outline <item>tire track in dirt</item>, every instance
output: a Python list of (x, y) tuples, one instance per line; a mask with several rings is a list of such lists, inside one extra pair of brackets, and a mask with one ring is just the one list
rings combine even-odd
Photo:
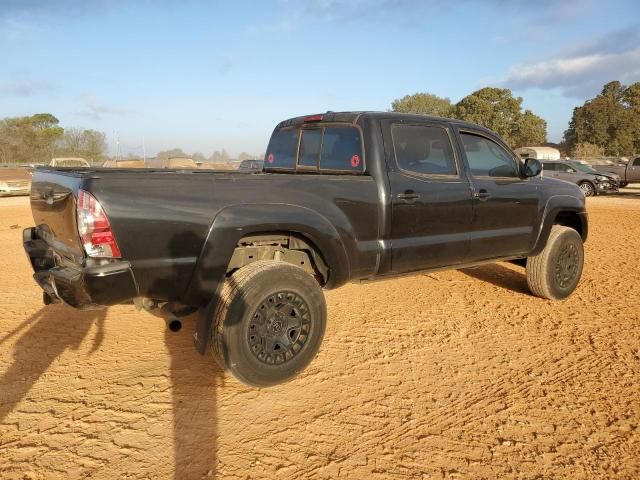
[(505, 264), (425, 275), (359, 286), (352, 285), (327, 293), (330, 322), (321, 352), (306, 372), (292, 383), (265, 390), (250, 389), (222, 375), (215, 366), (192, 351), (190, 319), (179, 335), (165, 333), (162, 320), (125, 306), (110, 308), (102, 318), (60, 307), (42, 313), (38, 289), (32, 282), (20, 244), (20, 228), (32, 223), (26, 206), (0, 207), (0, 244), (6, 248), (5, 274), (0, 277), (4, 317), (0, 318), (0, 478), (238, 478), (342, 478), (390, 479), (423, 478), (640, 478), (640, 314), (639, 251), (630, 248), (640, 230), (640, 202), (610, 198), (589, 199), (591, 229), (584, 277), (575, 295), (563, 302), (548, 302), (528, 296), (521, 268)]

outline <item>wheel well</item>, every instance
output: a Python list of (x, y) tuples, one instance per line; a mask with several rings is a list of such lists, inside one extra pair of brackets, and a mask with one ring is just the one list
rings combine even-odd
[(566, 211), (568, 212), (560, 212), (556, 217), (553, 224), (565, 226), (571, 228), (575, 230), (579, 233), (581, 237), (584, 237), (584, 227), (582, 222), (578, 214), (574, 212)]
[(314, 276), (322, 287), (327, 283), (329, 276), (329, 268), (320, 251), (310, 239), (300, 234), (288, 232), (269, 232), (253, 234), (243, 237), (239, 240), (227, 268), (227, 275), (231, 275), (236, 270), (256, 261), (263, 260), (273, 260), (286, 262), (298, 266)]

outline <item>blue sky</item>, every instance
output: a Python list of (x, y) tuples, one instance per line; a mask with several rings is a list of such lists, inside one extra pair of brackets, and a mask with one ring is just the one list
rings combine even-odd
[(121, 151), (141, 154), (143, 136), (149, 153), (174, 147), (208, 155), (221, 147), (232, 153), (262, 153), (275, 122), (293, 116), (329, 110), (388, 110), (393, 99), (424, 90), (456, 101), (484, 85), (507, 87), (524, 98), (524, 106), (547, 120), (549, 140), (559, 141), (575, 106), (599, 92), (605, 82), (616, 79), (628, 84), (640, 80), (640, 2), (636, 1), (473, 0), (415, 0), (215, 1), (25, 0), (0, 0), (0, 117), (49, 112), (57, 116), (63, 126), (91, 128), (106, 132), (113, 152), (115, 134), (120, 138)]

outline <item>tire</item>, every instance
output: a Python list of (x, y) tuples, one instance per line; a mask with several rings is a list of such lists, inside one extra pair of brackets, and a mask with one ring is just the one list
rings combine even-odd
[(584, 261), (584, 252), (582, 239), (577, 231), (569, 227), (553, 225), (545, 247), (540, 254), (527, 258), (526, 273), (527, 281), (530, 291), (538, 297), (554, 300), (561, 300), (566, 298), (574, 291), (578, 284), (582, 273)]
[(578, 184), (579, 187), (583, 193), (585, 197), (590, 197), (595, 195), (596, 193), (595, 185), (588, 181), (583, 181)]
[(628, 182), (620, 182), (619, 185), (620, 188), (624, 188), (628, 186)]
[(251, 386), (264, 387), (279, 384), (292, 379), (308, 366), (318, 352), (325, 331), (327, 314), (325, 300), (321, 287), (312, 276), (297, 266), (277, 261), (256, 261), (238, 270), (225, 281), (214, 316), (209, 347), (215, 359), (223, 369), (229, 372), (241, 382)]

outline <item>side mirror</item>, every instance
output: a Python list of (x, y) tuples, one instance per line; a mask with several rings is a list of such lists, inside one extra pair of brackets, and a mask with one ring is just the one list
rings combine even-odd
[(534, 177), (540, 174), (542, 170), (542, 165), (540, 161), (536, 159), (531, 158), (527, 158), (524, 163), (523, 172), (523, 176), (526, 178), (530, 177)]

